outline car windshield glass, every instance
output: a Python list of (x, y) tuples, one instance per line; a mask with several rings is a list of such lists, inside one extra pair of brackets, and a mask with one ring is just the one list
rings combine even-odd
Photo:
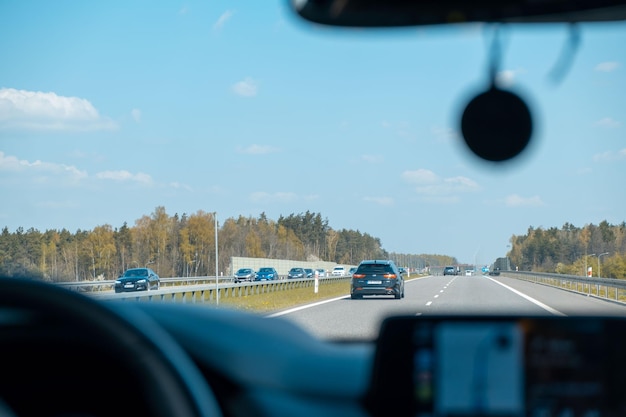
[[(374, 340), (382, 318), (391, 314), (426, 315), (435, 312), (486, 312), (497, 317), (513, 312), (573, 315), (613, 309), (626, 300), (626, 290), (585, 281), (564, 281), (563, 276), (626, 282), (626, 23), (534, 24), (463, 24), (366, 30), (321, 26), (299, 19), (285, 0), (235, 2), (187, 0), (183, 2), (73, 1), (0, 1), (0, 196), (0, 275), (27, 277), (68, 286), (107, 300), (129, 298), (113, 288), (119, 276), (147, 276), (147, 265), (165, 285), (157, 288), (163, 299), (192, 304), (190, 286), (208, 292), (200, 304), (265, 316), (278, 314), (320, 337)], [(516, 133), (507, 129), (509, 111), (495, 104), (484, 120), (470, 123), (462, 117), (474, 98), (496, 91), (520, 96), (532, 117), (532, 141), (519, 157), (498, 163), (478, 157), (466, 141), (468, 125), (486, 128), (487, 149), (505, 147)], [(351, 268), (367, 260), (384, 260), (405, 268), (403, 293), (373, 295), (351, 302)], [(548, 285), (526, 285), (532, 272), (563, 288), (556, 295)], [(287, 281), (303, 269), (327, 271), (323, 276)], [(277, 278), (255, 279), (260, 264), (274, 267)], [(390, 272), (390, 268), (367, 265), (358, 271)], [(294, 312), (293, 304), (311, 306)], [(612, 300), (599, 307), (598, 298)], [(313, 306), (321, 299), (335, 301)]]
[(392, 273), (393, 269), (389, 265), (375, 264), (366, 264), (358, 267), (356, 273), (361, 274), (381, 274)]

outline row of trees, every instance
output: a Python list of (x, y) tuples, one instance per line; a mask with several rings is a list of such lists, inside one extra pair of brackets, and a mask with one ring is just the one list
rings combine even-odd
[(410, 268), (412, 270), (423, 270), (427, 268), (440, 266), (453, 265), (457, 265), (459, 264), (458, 260), (454, 257), (446, 255), (430, 254), (411, 254), (395, 253), (393, 252), (389, 254), (388, 258), (394, 261), (396, 265)]
[(131, 227), (125, 223), (117, 229), (108, 224), (99, 226), (90, 231), (47, 230), (43, 232), (33, 229), (24, 230), (20, 228), (12, 233), (5, 227), (0, 235), (0, 276), (34, 276), (53, 281), (66, 281), (92, 279), (113, 279), (127, 268), (149, 266), (162, 276), (196, 276), (215, 275), (216, 224), (220, 274), (229, 273), (226, 269), (232, 256), (236, 256), (299, 260), (323, 260), (346, 264), (356, 264), (363, 259), (388, 258), (388, 253), (383, 249), (379, 239), (357, 230), (334, 230), (320, 214), (308, 212), (281, 217), (276, 221), (268, 219), (264, 213), (257, 218), (249, 217), (228, 218), (221, 224), (217, 223), (213, 213), (199, 211), (190, 215), (168, 215), (164, 207), (157, 207), (151, 215), (144, 215)]
[(617, 278), (626, 278), (626, 222), (616, 225), (609, 224), (606, 220), (597, 225), (589, 224), (579, 228), (569, 223), (565, 223), (560, 229), (554, 227), (547, 229), (530, 227), (525, 235), (511, 237), (511, 247), (508, 254), (512, 264), (520, 270), (528, 270), (559, 273), (575, 275), (585, 275), (587, 266), (592, 266), (594, 271), (592, 275), (597, 276), (597, 266), (601, 265), (601, 273), (603, 277)]

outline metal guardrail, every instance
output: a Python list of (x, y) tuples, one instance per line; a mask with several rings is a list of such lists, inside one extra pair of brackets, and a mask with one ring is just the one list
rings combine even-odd
[(611, 278), (593, 278), (570, 275), (520, 271), (500, 271), (500, 275), (509, 277), (543, 284), (561, 288), (589, 295), (594, 295), (601, 298), (612, 299), (619, 301), (626, 297), (626, 280), (615, 279)]
[[(291, 289), (313, 287), (315, 283), (315, 278), (299, 279), (284, 279), (264, 281), (237, 283), (229, 282), (221, 282), (221, 278), (218, 286), (215, 283), (164, 288), (158, 290), (116, 293), (108, 292), (94, 292), (89, 295), (99, 299), (108, 299), (142, 301), (173, 301), (185, 303), (211, 302), (216, 300), (219, 292), (219, 299), (248, 296), (280, 291), (286, 291)], [(350, 275), (340, 277), (331, 277), (319, 278), (319, 284), (345, 281), (351, 279)]]
[[(102, 280), (98, 281), (89, 281), (67, 282), (60, 282), (55, 284), (71, 290), (87, 292), (109, 290), (113, 289), (115, 280)], [(160, 282), (161, 286), (184, 285), (192, 285), (214, 283), (216, 278), (213, 276), (205, 276), (203, 277), (182, 277), (160, 278)], [(234, 276), (225, 276), (219, 277), (219, 281), (230, 282), (234, 280)]]

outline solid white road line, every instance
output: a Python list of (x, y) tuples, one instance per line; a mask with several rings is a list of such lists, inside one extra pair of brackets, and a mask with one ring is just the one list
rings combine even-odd
[(484, 276), (485, 277), (509, 290), (531, 302), (549, 312), (552, 314), (559, 316), (567, 316), (567, 315), (539, 301), (517, 290), (490, 277)]
[(329, 299), (314, 303), (301, 306), (275, 313), (265, 316), (270, 318), (272, 317), (276, 317), (292, 313), (298, 311), (313, 307), (327, 303), (336, 301), (350, 297), (348, 296), (343, 296)]

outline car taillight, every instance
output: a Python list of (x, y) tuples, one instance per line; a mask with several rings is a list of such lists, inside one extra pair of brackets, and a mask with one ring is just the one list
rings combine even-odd
[(356, 279), (364, 278), (367, 276), (364, 274), (353, 274), (353, 278), (358, 278)]
[(385, 274), (382, 276), (386, 279), (395, 279), (397, 278), (396, 274)]

